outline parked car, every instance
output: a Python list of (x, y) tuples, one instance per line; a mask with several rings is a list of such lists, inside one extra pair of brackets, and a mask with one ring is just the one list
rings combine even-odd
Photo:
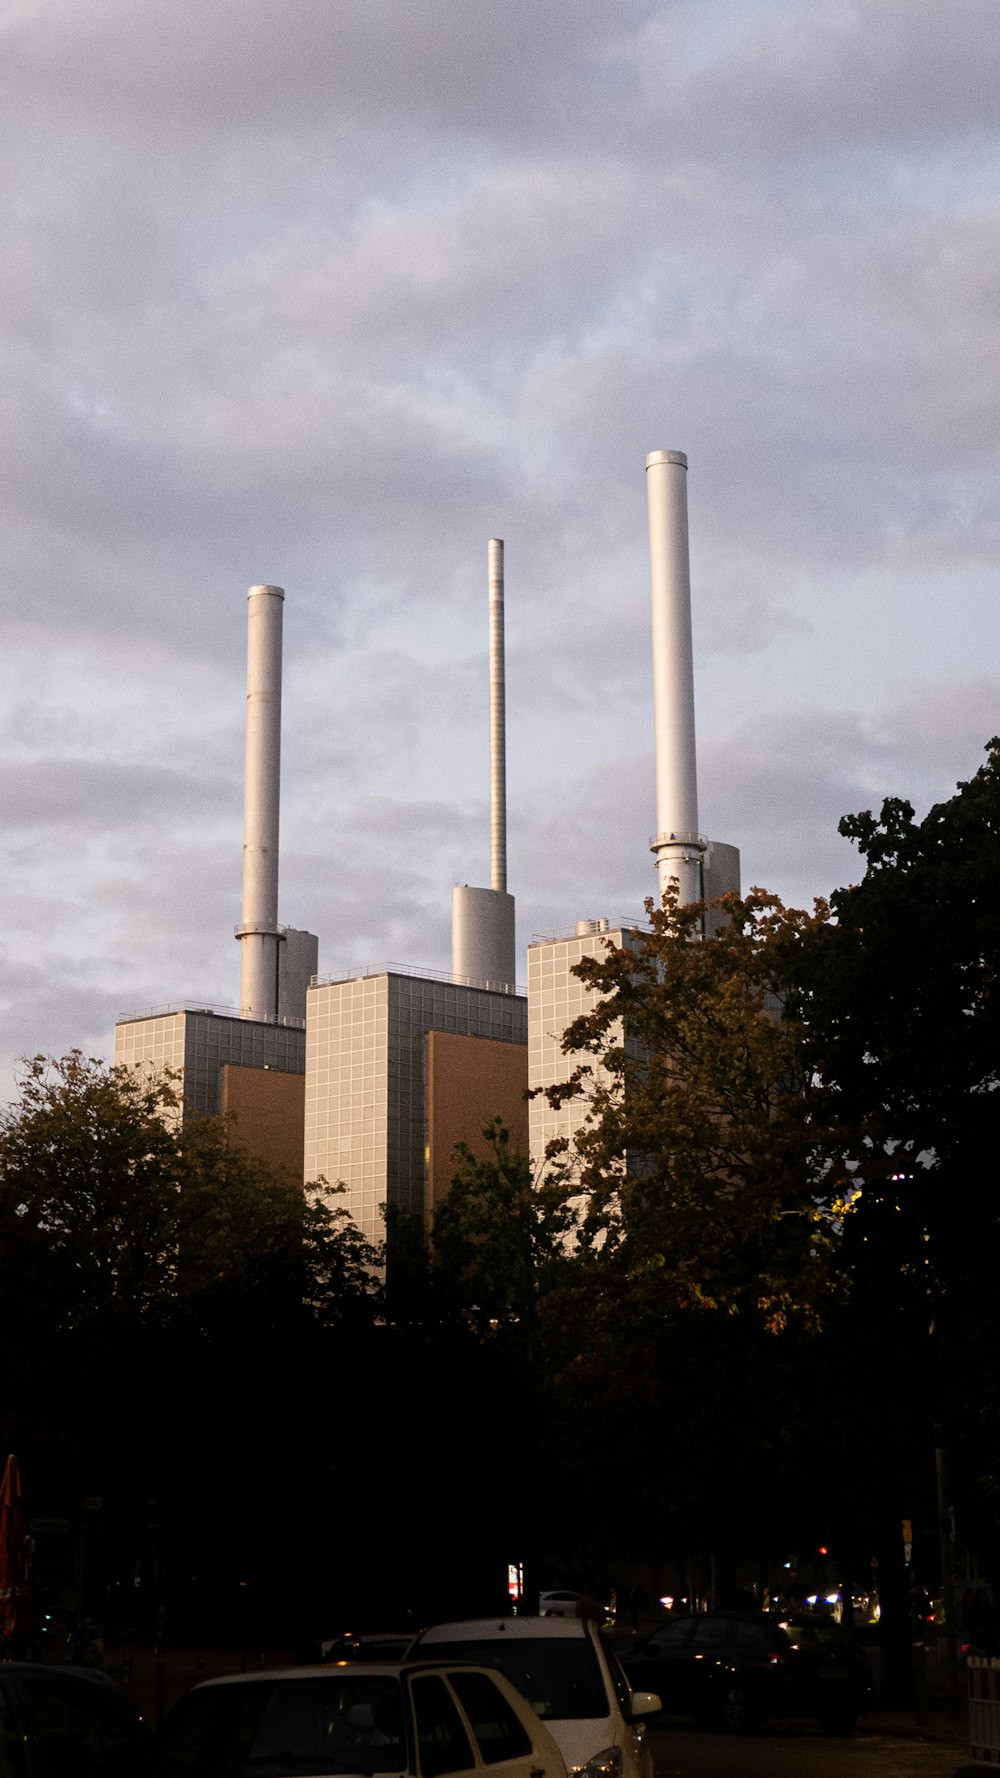
[(182, 1698), (166, 1718), (157, 1740), (157, 1773), (164, 1778), (331, 1778), (344, 1773), (369, 1778), (391, 1773), (398, 1778), (566, 1778), (566, 1767), (554, 1738), (503, 1676), (481, 1667), (435, 1662), (308, 1667), (235, 1675), (203, 1682)]
[(539, 1593), (539, 1615), (559, 1617), (590, 1616), (605, 1625), (614, 1625), (614, 1613), (609, 1607), (595, 1600), (589, 1595), (570, 1589), (561, 1589)]
[(147, 1778), (152, 1771), (151, 1743), (132, 1705), (107, 1675), (90, 1669), (17, 1662), (0, 1662), (0, 1771), (4, 1778), (129, 1778)]
[(526, 1699), (551, 1731), (570, 1770), (587, 1778), (653, 1778), (653, 1764), (643, 1719), (659, 1711), (660, 1699), (643, 1691), (633, 1692), (613, 1651), (604, 1642), (596, 1625), (589, 1619), (518, 1616), (441, 1624), (423, 1631), (411, 1646), (410, 1659), (467, 1659), (497, 1669)]
[(701, 1720), (734, 1729), (748, 1729), (768, 1717), (810, 1716), (830, 1733), (849, 1733), (872, 1696), (866, 1657), (847, 1632), (830, 1618), (781, 1616), (745, 1611), (719, 1611), (673, 1619), (622, 1655), (622, 1664), (632, 1684), (656, 1690), (666, 1712), (692, 1715)]
[(568, 1589), (545, 1591), (539, 1594), (539, 1616), (576, 1616), (578, 1606), (585, 1596), (580, 1592)]
[(413, 1629), (406, 1630), (347, 1633), (320, 1643), (320, 1658), (323, 1663), (364, 1662), (402, 1662), (413, 1639)]

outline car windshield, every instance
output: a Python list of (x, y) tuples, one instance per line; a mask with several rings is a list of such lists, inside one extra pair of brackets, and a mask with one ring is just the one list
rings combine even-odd
[(367, 1778), (406, 1771), (407, 1755), (399, 1678), (359, 1674), (348, 1670), (307, 1677), (250, 1679), (245, 1683), (199, 1687), (175, 1706), (160, 1732), (157, 1770), (166, 1778), (194, 1778), (207, 1772), (224, 1772), (231, 1778), (283, 1778), (295, 1775), (351, 1773)]
[(264, 1775), (272, 1765), (304, 1771), (317, 1769), (357, 1773), (385, 1773), (405, 1768), (406, 1760), (399, 1681), (346, 1673), (317, 1678), (274, 1682), (257, 1719), (244, 1762), (245, 1773)]
[(501, 1672), (529, 1703), (540, 1717), (557, 1720), (598, 1718), (610, 1715), (610, 1705), (595, 1650), (587, 1638), (520, 1638), (513, 1636), (500, 1639), (425, 1643), (420, 1652), (436, 1660), (463, 1660), (494, 1668)]

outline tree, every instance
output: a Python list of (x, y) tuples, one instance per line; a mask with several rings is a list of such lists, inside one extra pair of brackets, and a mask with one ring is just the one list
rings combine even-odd
[(481, 1333), (513, 1326), (528, 1340), (535, 1334), (540, 1296), (552, 1288), (566, 1264), (567, 1244), (576, 1220), (560, 1185), (535, 1181), (530, 1159), (511, 1148), (508, 1130), (498, 1118), (482, 1130), (492, 1154), (479, 1159), (464, 1142), (456, 1146), (456, 1168), (450, 1191), (435, 1212), (432, 1246), (435, 1281)]
[(680, 907), (673, 892), (659, 909), (648, 902), (649, 927), (603, 958), (583, 959), (575, 971), (599, 996), (593, 1009), (568, 1027), (563, 1049), (588, 1056), (566, 1085), (548, 1089), (553, 1104), (585, 1092), (591, 1105), (569, 1172), (586, 1199), (581, 1238), (661, 1300), (759, 1318), (772, 1331), (813, 1315), (827, 1285), (827, 1259), (843, 1207), (844, 1173), (830, 1160), (837, 1147), (825, 1122), (817, 1121), (818, 1098), (805, 1056), (802, 1018), (781, 1012), (801, 949), (828, 918), (823, 903), (811, 914), (784, 908), (776, 897), (755, 889), (746, 899), (723, 897), (728, 922), (713, 936), (698, 941), (703, 904)]
[[(367, 1387), (365, 1336), (379, 1315), (378, 1257), (321, 1181), (306, 1197), (233, 1144), (226, 1119), (179, 1121), (177, 1083), (73, 1053), (54, 1062), (38, 1056), (25, 1065), (19, 1098), (0, 1122), (0, 1415), (7, 1445), (21, 1455), (35, 1512), (71, 1519), (87, 1496), (102, 1499), (102, 1542), (123, 1575), (145, 1560), (156, 1523), (157, 1571), (178, 1602), (196, 1571), (218, 1624), (240, 1597), (240, 1574), (289, 1598), (289, 1543), (294, 1531), (312, 1551), (329, 1508), (324, 1481), (337, 1424), (314, 1404), (329, 1399), (331, 1377), (352, 1375)], [(262, 1539), (259, 1489), (252, 1484), (272, 1451), (267, 1489), (273, 1531)]]
[(380, 1257), (335, 1203), (336, 1189), (319, 1180), (306, 1197), (230, 1141), (227, 1119), (202, 1117), (181, 1125), (177, 1081), (73, 1053), (57, 1061), (38, 1056), (26, 1063), (18, 1100), (0, 1121), (0, 1263), (22, 1314), (34, 1301), (53, 1330), (78, 1332), (113, 1317), (116, 1330), (208, 1310), (213, 1301), (231, 1313), (239, 1300), (254, 1302), (257, 1316), (266, 1297), (276, 1313), (287, 1315), (293, 1307), (335, 1320), (353, 1299), (371, 1297)]
[(906, 800), (886, 798), (877, 817), (870, 810), (844, 818), (839, 829), (857, 844), (866, 866), (862, 880), (831, 897), (834, 919), (800, 957), (798, 1003), (808, 1031), (808, 1062), (821, 1079), (828, 1115), (844, 1132), (843, 1161), (852, 1173), (854, 1197), (836, 1261), (851, 1305), (838, 1330), (844, 1368), (858, 1379), (849, 1405), (866, 1451), (870, 1495), (880, 1497), (883, 1592), (893, 1571), (904, 1588), (897, 1521), (922, 1495), (927, 1502), (918, 1565), (936, 1567), (937, 1520), (933, 1500), (933, 1445), (943, 1435), (960, 1506), (960, 1536), (997, 1544), (996, 1503), (1000, 1495), (1000, 1390), (996, 1387), (996, 1280), (1000, 1263), (1000, 1221), (996, 1193), (996, 1158), (1000, 1145), (1000, 791), (1000, 741), (991, 741), (984, 766), (918, 822)]
[(1000, 865), (1000, 741), (994, 740), (978, 773), (918, 823), (908, 802), (887, 798), (877, 819), (869, 812), (847, 817), (839, 825), (867, 860), (863, 880), (831, 897), (836, 919), (803, 957), (800, 1004), (808, 1024), (810, 1064), (821, 1074), (830, 1110), (847, 1133), (858, 1196), (847, 1243), (851, 1264), (863, 1265), (867, 1245), (899, 1273), (918, 1316), (925, 1321), (961, 1312), (968, 1295), (993, 1277), (996, 1254), (995, 1168), (1000, 1134)]

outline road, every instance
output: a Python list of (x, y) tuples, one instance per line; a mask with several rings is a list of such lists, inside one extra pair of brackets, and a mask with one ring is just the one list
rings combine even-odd
[(690, 1729), (687, 1725), (667, 1726), (649, 1730), (657, 1778), (954, 1778), (957, 1769), (968, 1761), (968, 1751), (952, 1737), (919, 1738), (913, 1734), (859, 1730), (847, 1737), (827, 1737), (803, 1725), (770, 1725), (747, 1735), (724, 1735)]

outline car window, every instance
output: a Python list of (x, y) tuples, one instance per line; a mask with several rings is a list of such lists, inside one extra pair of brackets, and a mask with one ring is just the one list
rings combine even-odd
[(26, 1778), (26, 1771), (24, 1748), (15, 1718), (12, 1701), (5, 1685), (0, 1684), (0, 1778)]
[(320, 1678), (274, 1681), (256, 1725), (244, 1767), (248, 1772), (259, 1771), (269, 1761), (284, 1767), (287, 1754), (294, 1754), (296, 1763), (313, 1762), (345, 1770), (371, 1772), (397, 1771), (406, 1764), (400, 1688), (395, 1678), (381, 1679), (348, 1674)]
[[(621, 1711), (627, 1717), (631, 1716), (633, 1687), (613, 1650), (605, 1650), (609, 1671)], [(644, 1689), (642, 1686), (635, 1689)]]
[(650, 1639), (653, 1645), (658, 1648), (668, 1648), (677, 1646), (688, 1638), (692, 1627), (692, 1619), (676, 1619), (664, 1625), (652, 1634)]
[(66, 1675), (24, 1675), (19, 1682), (29, 1727), (31, 1770), (39, 1778), (133, 1778), (147, 1769), (139, 1728), (121, 1697), (109, 1686), (85, 1683)]
[(254, 1773), (264, 1778), (274, 1771), (286, 1772), (289, 1768), (380, 1772), (399, 1771), (407, 1764), (399, 1681), (338, 1673), (300, 1680), (264, 1680), (210, 1688), (192, 1693), (170, 1713), (159, 1739), (161, 1771), (165, 1778), (216, 1778), (223, 1772), (237, 1778)]
[(763, 1653), (770, 1649), (772, 1641), (772, 1632), (767, 1626), (748, 1622), (738, 1621), (735, 1625), (735, 1640), (739, 1649)]
[[(165, 1778), (192, 1778), (196, 1775), (228, 1769), (228, 1755), (234, 1736), (239, 1701), (234, 1687), (219, 1687), (190, 1693), (171, 1710), (157, 1739), (159, 1769)], [(262, 1697), (248, 1698), (244, 1702), (262, 1704)]]
[(724, 1618), (708, 1615), (696, 1621), (693, 1638), (693, 1646), (697, 1649), (723, 1646), (733, 1640), (733, 1627), (730, 1621)]
[(484, 1674), (469, 1672), (453, 1672), (448, 1676), (468, 1719), (484, 1763), (488, 1765), (529, 1755), (532, 1751), (532, 1741), (524, 1726), (493, 1680)]
[(439, 1778), (443, 1774), (472, 1769), (475, 1764), (474, 1755), (454, 1701), (443, 1681), (437, 1675), (424, 1675), (413, 1680), (412, 1685), (416, 1731), (421, 1771), (425, 1778)]
[(596, 1651), (588, 1638), (521, 1638), (509, 1636), (504, 1639), (429, 1641), (419, 1651), (436, 1660), (463, 1660), (498, 1669), (543, 1719), (574, 1720), (609, 1716), (612, 1709)]
[(810, 1623), (783, 1623), (782, 1628), (790, 1645), (798, 1649), (816, 1651), (829, 1649), (843, 1652), (854, 1649), (852, 1641), (839, 1625), (829, 1620), (820, 1619)]

